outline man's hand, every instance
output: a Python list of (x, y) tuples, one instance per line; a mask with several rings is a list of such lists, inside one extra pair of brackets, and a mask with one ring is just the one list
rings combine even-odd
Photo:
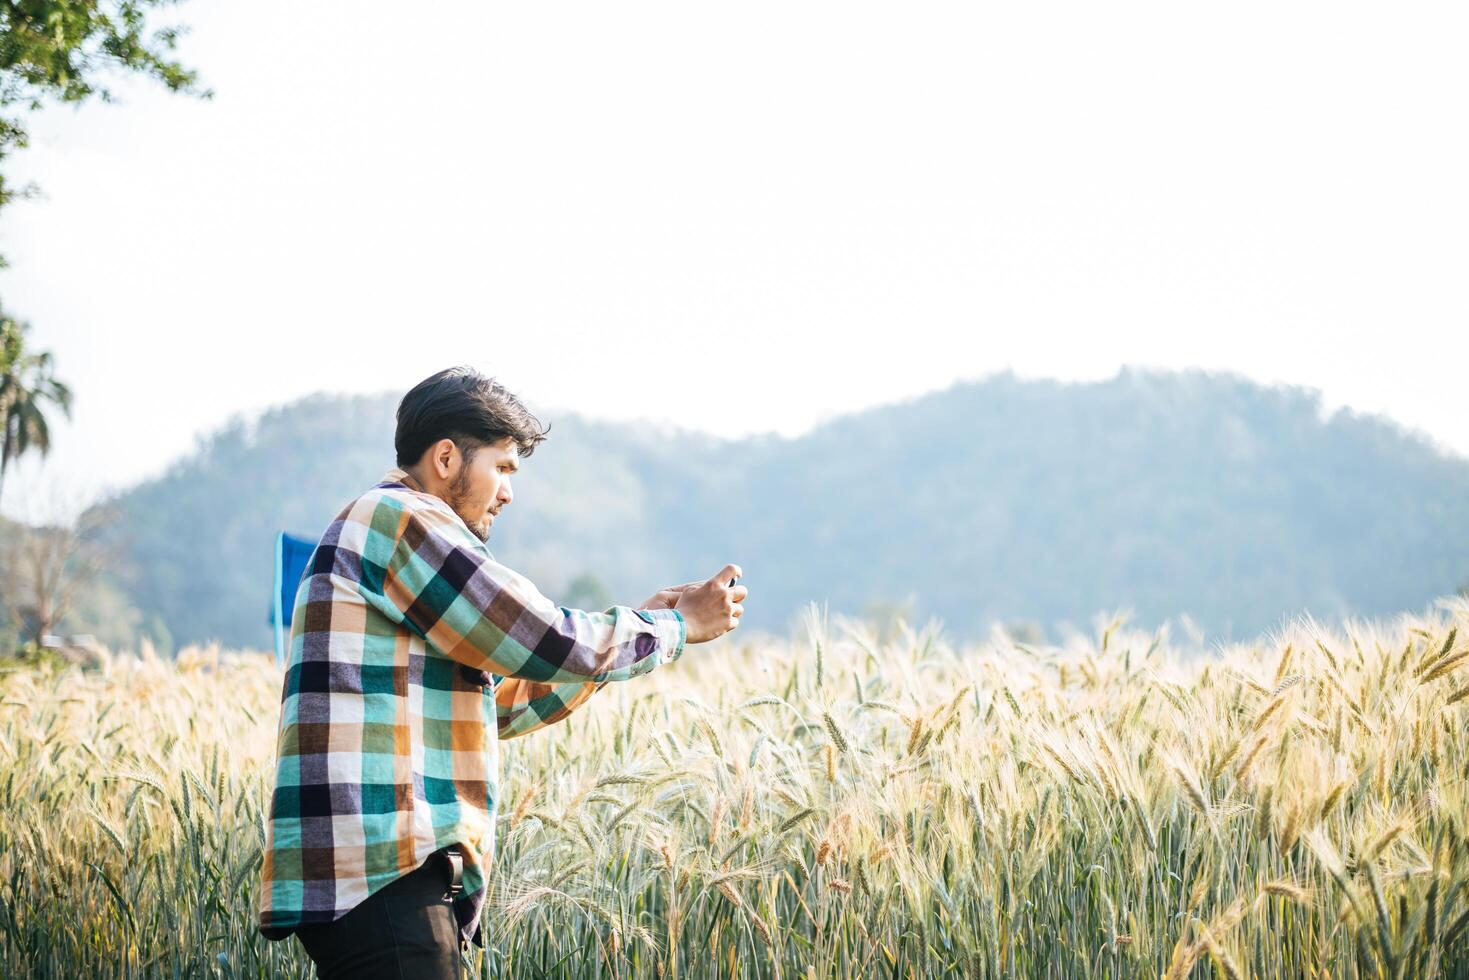
[(685, 621), (687, 643), (707, 642), (736, 628), (743, 613), (742, 603), (749, 591), (743, 586), (732, 585), (733, 581), (743, 575), (738, 565), (728, 564), (707, 581), (687, 584), (679, 590), (673, 607), (682, 615)]

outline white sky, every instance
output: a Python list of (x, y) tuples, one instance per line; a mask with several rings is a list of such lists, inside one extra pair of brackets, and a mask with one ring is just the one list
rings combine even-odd
[(0, 219), (0, 295), (78, 392), (74, 424), (58, 423), (52, 457), (6, 478), (3, 509), (10, 514), (56, 489), (88, 495), (154, 474), (225, 419), (320, 390), (400, 392), (441, 366), (473, 362), (534, 403), (618, 419), (654, 418), (731, 435), (774, 429), (791, 435), (833, 415), (1012, 367), (1022, 377), (1107, 378), (1121, 365), (1218, 368), (1321, 389), (1326, 403), (1385, 413), (1469, 454), (1469, 388), (1464, 383), (1469, 241), (1467, 8), (1450, 4), (1062, 4), (668, 3), (400, 4), (189, 1), (158, 22), (192, 24), (183, 53), (218, 93), (211, 102), (166, 95), (157, 85), (127, 84), (122, 104), (48, 110), (33, 119), (33, 146), (8, 160), (9, 174), (41, 184), (45, 199), (11, 205)]

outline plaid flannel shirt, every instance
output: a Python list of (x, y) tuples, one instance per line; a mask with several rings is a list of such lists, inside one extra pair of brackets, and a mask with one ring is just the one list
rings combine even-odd
[(463, 935), (477, 942), (486, 873), (494, 852), (500, 739), (517, 737), (563, 720), (608, 682), (642, 675), (681, 656), (686, 637), (682, 615), (669, 609), (635, 610), (621, 605), (593, 613), (557, 607), (524, 577), (498, 562), (444, 501), (427, 493), (402, 469), (393, 469), (376, 486), (356, 499), (330, 524), (308, 563), (297, 593), (279, 725), (277, 771), (267, 830), (259, 924), (265, 937), (279, 940), (301, 925), (334, 921), (389, 883), (420, 866), (439, 848), (458, 843), (464, 859), (463, 892), (455, 908)]

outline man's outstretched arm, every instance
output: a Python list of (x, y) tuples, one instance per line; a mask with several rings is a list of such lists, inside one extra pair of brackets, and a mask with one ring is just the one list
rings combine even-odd
[(435, 508), (410, 509), (388, 496), (365, 502), (359, 521), (365, 527), (362, 579), (365, 598), (381, 611), (419, 634), (444, 655), (475, 670), (549, 684), (580, 683), (631, 679), (681, 656), (687, 635), (682, 614), (672, 609), (635, 610), (617, 605), (603, 612), (564, 609), (545, 597), (527, 578), (491, 559), (454, 514)]
[[(563, 721), (573, 712), (590, 700), (592, 694), (604, 687), (607, 682), (574, 682), (562, 684), (547, 684), (516, 678), (497, 678), (495, 701), (498, 737), (503, 740), (519, 737)], [(639, 610), (672, 609), (681, 593), (700, 584), (693, 582), (660, 590), (634, 608)]]

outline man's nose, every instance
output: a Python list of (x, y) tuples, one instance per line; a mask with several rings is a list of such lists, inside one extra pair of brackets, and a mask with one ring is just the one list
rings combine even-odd
[(503, 481), (497, 496), (504, 504), (508, 504), (513, 501), (513, 496), (510, 481), (507, 479)]

